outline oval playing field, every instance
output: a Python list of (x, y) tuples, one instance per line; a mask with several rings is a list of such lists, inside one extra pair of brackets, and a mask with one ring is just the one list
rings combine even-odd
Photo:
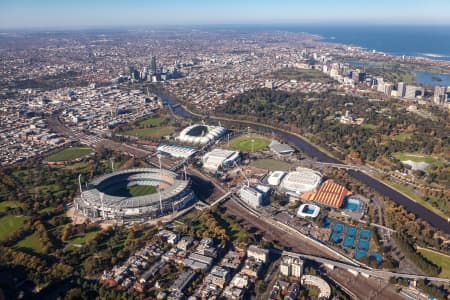
[[(270, 140), (263, 137), (252, 136), (250, 137), (240, 137), (235, 139), (231, 142), (231, 146), (233, 149), (245, 152), (255, 152), (261, 150), (265, 148), (270, 144)], [(252, 145), (252, 139), (254, 142), (253, 148)]]

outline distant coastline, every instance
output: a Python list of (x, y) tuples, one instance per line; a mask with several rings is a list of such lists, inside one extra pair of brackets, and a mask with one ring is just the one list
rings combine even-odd
[(297, 32), (302, 32), (321, 37), (321, 41), (346, 45), (351, 45), (362, 48), (399, 56), (421, 57), (430, 59), (450, 61), (450, 25), (376, 25), (372, 26), (366, 25), (331, 25), (234, 25), (212, 26), (204, 26), (203, 28), (215, 29), (248, 30), (271, 30)]
[(360, 47), (370, 51), (373, 50), (399, 56), (406, 56), (419, 57), (438, 60), (450, 61), (450, 26), (426, 26), (422, 27), (412, 26), (395, 26), (353, 27), (348, 26), (342, 27), (305, 27), (285, 28), (291, 31), (303, 31), (312, 34), (319, 34), (324, 42), (336, 43)]

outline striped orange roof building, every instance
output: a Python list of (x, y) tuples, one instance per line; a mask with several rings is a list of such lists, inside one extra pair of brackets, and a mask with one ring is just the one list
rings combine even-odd
[(352, 193), (343, 186), (336, 183), (330, 178), (320, 185), (320, 186), (315, 195), (313, 201), (335, 208), (340, 208), (343, 204), (344, 199)]

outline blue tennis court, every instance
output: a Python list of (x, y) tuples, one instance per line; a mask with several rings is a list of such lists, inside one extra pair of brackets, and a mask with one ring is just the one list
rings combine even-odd
[(379, 264), (380, 263), (382, 262), (382, 255), (378, 253), (373, 253), (369, 256), (375, 258)]
[(337, 223), (333, 225), (332, 231), (335, 233), (341, 233), (343, 231), (344, 227), (345, 226), (341, 223)]
[(366, 229), (361, 229), (360, 232), (360, 239), (367, 240), (369, 240), (371, 235), (371, 234), (370, 230)]
[(369, 242), (366, 240), (359, 240), (357, 244), (357, 248), (363, 250), (367, 251), (369, 248)]
[(326, 217), (325, 217), (322, 222), (322, 226), (325, 228), (329, 228), (329, 227), (331, 223), (330, 219), (329, 219)]
[(354, 259), (360, 260), (361, 258), (366, 256), (367, 254), (367, 252), (362, 250), (356, 250), (355, 253), (354, 257), (356, 258)]
[(346, 236), (344, 239), (342, 247), (343, 246), (345, 248), (353, 248), (354, 242), (355, 241), (354, 238)]
[(332, 233), (330, 238), (333, 242), (337, 244), (341, 242), (341, 233)]
[(354, 227), (348, 227), (345, 235), (347, 236), (345, 237), (352, 237), (352, 238), (356, 237), (357, 231), (358, 230)]

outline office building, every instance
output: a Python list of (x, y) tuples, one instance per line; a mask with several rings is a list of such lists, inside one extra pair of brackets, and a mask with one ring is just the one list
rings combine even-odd
[(255, 208), (262, 206), (263, 202), (263, 193), (251, 187), (245, 186), (244, 186), (240, 189), (239, 194), (241, 199), (247, 204)]
[(157, 68), (156, 57), (154, 56), (152, 56), (151, 65), (151, 71), (152, 75), (155, 75), (157, 72)]
[(405, 94), (404, 98), (409, 99), (414, 99), (419, 96), (423, 96), (424, 94), (424, 90), (423, 88), (411, 85), (407, 85), (406, 87)]
[(254, 259), (263, 263), (265, 263), (266, 262), (268, 258), (269, 250), (260, 248), (254, 245), (250, 245), (247, 250), (247, 256), (250, 258), (254, 258)]
[(447, 101), (447, 88), (443, 86), (436, 86), (434, 91), (434, 95), (433, 102), (438, 105), (442, 105), (446, 103)]
[(399, 82), (397, 86), (397, 97), (403, 98), (405, 95), (405, 91), (406, 87), (404, 82)]
[(384, 93), (385, 92), (384, 83), (385, 85), (384, 80), (382, 77), (378, 77), (377, 80), (377, 91), (380, 92)]

